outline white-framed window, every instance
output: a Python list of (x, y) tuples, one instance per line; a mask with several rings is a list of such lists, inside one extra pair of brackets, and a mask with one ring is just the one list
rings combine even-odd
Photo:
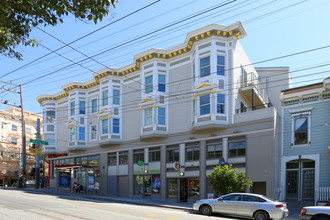
[(149, 109), (145, 109), (144, 112), (144, 126), (148, 126), (152, 125), (152, 108), (147, 108)]
[(17, 126), (16, 125), (12, 125), (12, 131), (18, 132), (17, 131)]
[(157, 118), (158, 125), (166, 125), (166, 108), (162, 107), (158, 107), (158, 120)]
[(27, 128), (26, 126), (26, 133), (28, 134), (32, 134), (32, 132), (31, 128)]
[(109, 132), (109, 122), (108, 121), (110, 120), (106, 119), (102, 119), (104, 120), (101, 120), (102, 130), (102, 135), (110, 133)]
[(44, 140), (46, 140), (50, 146), (54, 146), (56, 143), (55, 134), (44, 134)]
[(104, 90), (103, 92), (102, 90), (102, 106), (104, 106), (108, 105), (108, 97), (109, 93), (108, 95), (108, 90)]
[(91, 140), (95, 140), (97, 137), (97, 125), (92, 125), (91, 128), (91, 137), (90, 135), (91, 139)]
[(55, 111), (53, 110), (47, 110), (46, 113), (46, 123), (55, 123)]
[(211, 75), (210, 74), (211, 69), (210, 68), (210, 56), (208, 56), (206, 57), (200, 58), (200, 78), (207, 76)]
[(112, 129), (112, 133), (117, 134), (121, 133), (120, 132), (120, 120), (117, 118), (113, 118)]
[(146, 76), (145, 79), (145, 92), (146, 94), (152, 92), (153, 90), (153, 77), (151, 74), (150, 76)]
[(12, 145), (13, 144), (17, 144), (17, 138), (12, 137), (11, 140)]
[(218, 93), (217, 96), (217, 113), (220, 114), (225, 114), (225, 94)]
[(74, 101), (70, 103), (70, 115), (75, 115), (75, 101)]
[(310, 120), (311, 120), (310, 112), (306, 112), (302, 113), (294, 114), (292, 116), (292, 145), (306, 145), (310, 144), (311, 140)]
[(113, 89), (113, 104), (119, 105), (120, 103), (120, 90), (118, 89)]
[(158, 75), (158, 91), (161, 92), (166, 92), (166, 75)]
[(225, 56), (221, 55), (217, 55), (217, 75), (220, 75), (224, 76), (225, 74)]
[(86, 136), (85, 131), (86, 130), (85, 127), (79, 127), (79, 141), (85, 141), (86, 140)]
[(81, 100), (79, 102), (79, 114), (86, 114), (86, 102)]
[(96, 113), (97, 111), (97, 99), (93, 99), (92, 101), (91, 99), (91, 113)]
[(210, 114), (210, 94), (205, 94), (207, 95), (202, 95), (199, 97), (200, 101), (199, 99), (200, 105), (200, 115), (203, 115)]
[(69, 127), (69, 141), (72, 142), (76, 140), (76, 131), (75, 127), (71, 127), (70, 129)]

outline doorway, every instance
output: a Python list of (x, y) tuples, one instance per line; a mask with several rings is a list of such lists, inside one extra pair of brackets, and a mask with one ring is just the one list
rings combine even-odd
[(182, 178), (181, 180), (180, 178), (180, 202), (187, 202), (188, 200), (188, 180), (186, 178)]
[(298, 159), (300, 160), (293, 160), (286, 163), (286, 199), (309, 200), (314, 199), (315, 183), (315, 160), (304, 160)]

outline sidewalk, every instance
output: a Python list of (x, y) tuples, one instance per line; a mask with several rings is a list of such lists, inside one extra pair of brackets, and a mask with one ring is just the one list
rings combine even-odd
[[(20, 190), (31, 191), (46, 194), (60, 195), (67, 196), (77, 197), (87, 199), (99, 200), (102, 201), (117, 202), (142, 205), (155, 206), (166, 208), (186, 210), (192, 210), (192, 207), (193, 203), (175, 203), (167, 201), (156, 200), (150, 199), (143, 199), (124, 197), (115, 197), (104, 195), (97, 195), (81, 193), (82, 194), (71, 193), (67, 190), (58, 189), (54, 188), (42, 188), (38, 189), (32, 188), (25, 188)], [(297, 213), (301, 212), (297, 210), (289, 210), (289, 217), (285, 218), (287, 220), (297, 220), (299, 219), (299, 215)]]

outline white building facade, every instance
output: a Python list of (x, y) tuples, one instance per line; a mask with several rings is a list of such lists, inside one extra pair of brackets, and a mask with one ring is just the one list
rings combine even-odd
[[(38, 100), (43, 107), (46, 116), (50, 115), (51, 119), (44, 122), (44, 135), (50, 144), (42, 150), (52, 155), (52, 164), (82, 164), (96, 166), (96, 177), (100, 182), (102, 193), (117, 196), (152, 198), (184, 202), (206, 197), (213, 192), (206, 177), (220, 161), (231, 164), (240, 171), (245, 171), (254, 183), (252, 191), (274, 197), (278, 196), (280, 168), (277, 161), (281, 154), (280, 142), (281, 104), (279, 100), (280, 91), (291, 87), (288, 67), (254, 68), (238, 41), (247, 35), (240, 22), (228, 26), (213, 24), (189, 33), (184, 43), (167, 50), (159, 49), (151, 49), (134, 56), (133, 64), (117, 69), (104, 69), (95, 73), (92, 80), (85, 82), (73, 82), (63, 86), (64, 91), (51, 95), (38, 96)], [(51, 184), (55, 184), (54, 172), (50, 180)]]

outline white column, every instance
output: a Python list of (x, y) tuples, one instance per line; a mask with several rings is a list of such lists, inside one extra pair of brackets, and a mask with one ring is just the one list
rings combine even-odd
[(226, 162), (228, 162), (229, 149), (228, 144), (228, 138), (223, 138), (222, 141), (223, 148), (223, 152), (222, 154), (225, 161)]

